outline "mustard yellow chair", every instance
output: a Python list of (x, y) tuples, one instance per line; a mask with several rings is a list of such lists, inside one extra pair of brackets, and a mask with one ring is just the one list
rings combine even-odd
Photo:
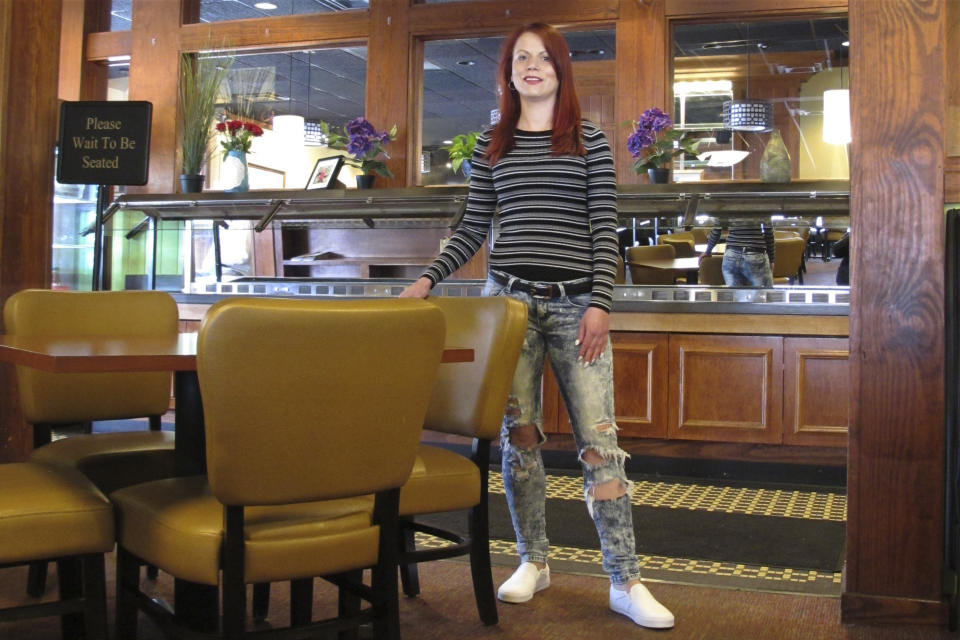
[(722, 255), (712, 255), (703, 259), (700, 264), (699, 271), (699, 283), (714, 286), (721, 286), (725, 285), (722, 270)]
[[(400, 488), (410, 475), (444, 343), (444, 315), (435, 305), (423, 300), (398, 299), (347, 301), (240, 298), (218, 302), (206, 313), (198, 338), (198, 376), (204, 407), (208, 475), (165, 479), (120, 489), (110, 495), (117, 512), (117, 638), (135, 639), (138, 608), (175, 634), (178, 619), (139, 590), (139, 566), (149, 562), (182, 581), (222, 588), (221, 637), (237, 640), (246, 636), (246, 584), (291, 580), (291, 621), (299, 630), (279, 629), (264, 634), (311, 638), (322, 628), (373, 620), (375, 638), (398, 638), (397, 570), (398, 508)], [(346, 593), (357, 592), (373, 604), (350, 618), (311, 622), (312, 582), (317, 575), (331, 579)], [(372, 568), (371, 587), (355, 583), (364, 568)]]
[(797, 235), (792, 237), (775, 240), (775, 258), (773, 272), (773, 278), (774, 284), (791, 284), (800, 276), (800, 270), (805, 248), (805, 243), (801, 236)]
[(667, 236), (661, 239), (662, 244), (674, 246), (675, 252), (675, 258), (695, 257), (697, 255), (695, 251), (694, 242), (692, 238)]
[(690, 229), (690, 232), (693, 237), (695, 244), (706, 244), (710, 229), (698, 227)]
[(82, 474), (74, 469), (25, 462), (0, 464), (0, 569), (39, 561), (57, 561), (60, 584), (60, 599), (0, 610), (0, 622), (59, 615), (64, 638), (85, 638), (89, 640), (107, 640), (104, 554), (112, 550), (114, 543), (114, 516), (110, 501)]
[[(35, 462), (75, 468), (87, 475), (104, 493), (132, 484), (175, 475), (174, 433), (160, 431), (160, 418), (169, 408), (171, 389), (171, 372), (74, 374), (54, 373), (18, 366), (16, 374), (22, 413), (33, 429), (34, 451), (30, 459)], [(31, 289), (14, 293), (4, 305), (4, 322), (8, 334), (22, 336), (107, 335), (168, 336), (178, 333), (178, 312), (175, 301), (169, 294), (157, 291), (78, 292)], [(93, 421), (149, 417), (151, 430), (97, 434), (83, 434), (51, 442), (51, 428)], [(34, 565), (29, 574), (28, 593), (38, 598), (44, 591), (46, 573), (41, 565)]]
[[(527, 323), (527, 309), (521, 302), (507, 297), (476, 298), (430, 297), (431, 301), (443, 310), (446, 319), (447, 345), (473, 347), (475, 360), (467, 365), (445, 366), (440, 369), (424, 424), (424, 429), (473, 439), (470, 458), (440, 447), (421, 444), (412, 473), (401, 490), (399, 511), (404, 535), (400, 561), (404, 594), (414, 596), (420, 592), (416, 563), (469, 554), (477, 607), (482, 622), (488, 625), (497, 624), (498, 618), (490, 566), (488, 519), (488, 478), (491, 442), (498, 439), (516, 366), (524, 340)], [(416, 521), (416, 516), (469, 509), (467, 536)], [(414, 534), (419, 531), (454, 543), (438, 548), (416, 548)]]
[(622, 256), (618, 256), (617, 271), (614, 283), (619, 285), (620, 284), (625, 284), (626, 280), (626, 272), (624, 260)]
[(633, 284), (653, 284), (657, 285), (674, 284), (675, 280), (675, 274), (672, 270), (656, 269), (635, 264), (639, 261), (647, 259), (675, 259), (675, 248), (669, 244), (651, 246), (635, 246), (627, 249), (627, 264)]

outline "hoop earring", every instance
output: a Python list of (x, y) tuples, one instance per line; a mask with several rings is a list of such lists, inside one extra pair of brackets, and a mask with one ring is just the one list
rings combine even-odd
[(512, 80), (512, 79), (508, 81), (508, 88), (512, 91), (516, 91), (516, 88)]

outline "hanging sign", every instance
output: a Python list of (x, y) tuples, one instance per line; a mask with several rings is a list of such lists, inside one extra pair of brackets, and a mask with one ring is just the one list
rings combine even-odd
[(145, 101), (82, 101), (61, 103), (57, 164), (57, 181), (63, 184), (142, 185), (148, 182), (149, 147), (152, 112), (152, 103)]

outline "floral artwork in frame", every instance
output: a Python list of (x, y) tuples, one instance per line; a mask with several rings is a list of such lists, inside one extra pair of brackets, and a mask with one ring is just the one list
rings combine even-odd
[(314, 167), (305, 189), (320, 189), (329, 188), (335, 184), (338, 173), (343, 164), (343, 156), (337, 155), (318, 159)]

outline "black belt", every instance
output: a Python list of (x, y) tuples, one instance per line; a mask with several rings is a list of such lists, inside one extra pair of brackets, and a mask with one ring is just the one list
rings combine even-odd
[(491, 271), (489, 276), (500, 285), (509, 286), (508, 290), (524, 292), (535, 298), (545, 298), (549, 299), (592, 292), (592, 281), (578, 281), (553, 283), (547, 282), (532, 282), (502, 275)]
[(735, 251), (743, 253), (766, 253), (766, 248), (746, 247), (742, 247), (736, 246), (732, 247), (728, 245), (724, 251)]

